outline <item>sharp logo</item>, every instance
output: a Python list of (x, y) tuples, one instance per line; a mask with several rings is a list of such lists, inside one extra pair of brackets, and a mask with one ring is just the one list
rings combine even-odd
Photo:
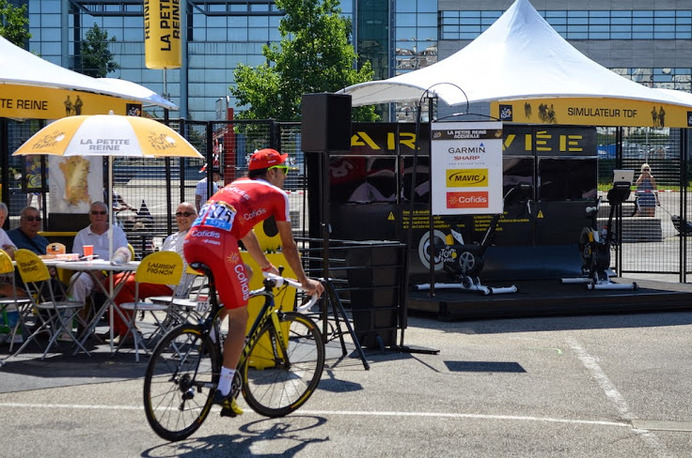
[(449, 169), (447, 173), (446, 187), (450, 188), (467, 187), (488, 187), (488, 169)]

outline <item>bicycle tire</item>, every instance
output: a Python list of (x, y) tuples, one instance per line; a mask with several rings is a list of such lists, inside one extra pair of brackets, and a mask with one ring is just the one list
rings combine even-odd
[(211, 410), (213, 395), (219, 380), (220, 364), (217, 347), (208, 336), (203, 336), (201, 326), (184, 325), (172, 330), (162, 338), (155, 348), (148, 363), (144, 379), (143, 400), (147, 420), (154, 431), (162, 438), (169, 441), (178, 441), (187, 438), (199, 428)]
[(320, 332), (315, 323), (308, 317), (299, 313), (290, 312), (280, 315), (283, 335), (287, 337), (286, 355), (281, 355), (281, 346), (277, 344), (279, 338), (272, 321), (263, 327), (249, 350), (248, 357), (241, 369), (243, 378), (242, 393), (247, 403), (255, 412), (268, 417), (281, 417), (293, 412), (305, 403), (315, 390), (321, 378), (325, 360), (325, 346)]

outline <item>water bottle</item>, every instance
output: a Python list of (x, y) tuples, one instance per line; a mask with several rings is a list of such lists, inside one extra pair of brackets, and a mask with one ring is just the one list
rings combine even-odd
[(116, 250), (113, 254), (111, 261), (110, 261), (112, 265), (119, 265), (124, 264), (130, 261), (131, 254), (129, 249), (121, 247)]

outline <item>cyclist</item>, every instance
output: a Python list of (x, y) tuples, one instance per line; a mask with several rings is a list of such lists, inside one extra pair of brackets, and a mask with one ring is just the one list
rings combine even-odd
[(210, 267), (214, 276), (219, 297), (229, 319), (228, 333), (223, 350), (223, 365), (218, 386), (214, 396), (214, 403), (223, 405), (221, 416), (234, 416), (243, 412), (235, 403), (235, 397), (240, 387), (231, 388), (236, 369), (244, 344), (248, 314), (247, 307), (251, 270), (241, 260), (238, 244), (239, 240), (263, 271), (278, 274), (278, 270), (266, 258), (252, 229), (258, 223), (273, 216), (280, 236), (282, 251), (289, 265), (308, 294), (322, 294), (324, 288), (319, 281), (308, 278), (303, 270), (296, 244), (293, 237), (289, 214), (289, 202), (287, 194), (282, 190), (289, 167), (286, 161), (289, 154), (281, 154), (273, 149), (257, 150), (250, 158), (248, 176), (234, 181), (217, 192), (203, 205), (184, 242), (184, 254), (188, 263), (201, 262)]

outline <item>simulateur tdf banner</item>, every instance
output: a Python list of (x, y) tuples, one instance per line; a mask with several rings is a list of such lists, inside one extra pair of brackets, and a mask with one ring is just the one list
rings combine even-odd
[(144, 0), (145, 59), (146, 67), (152, 69), (167, 69), (180, 68), (182, 63), (181, 30), (181, 15), (180, 0)]
[(685, 128), (692, 127), (692, 110), (688, 107), (654, 102), (609, 98), (556, 98), (491, 102), (491, 115), (505, 122), (528, 124), (548, 124), (629, 127)]
[(431, 184), (432, 212), (436, 215), (494, 214), (503, 213), (502, 190), (502, 122), (474, 122), (448, 123), (433, 123), (431, 127)]

